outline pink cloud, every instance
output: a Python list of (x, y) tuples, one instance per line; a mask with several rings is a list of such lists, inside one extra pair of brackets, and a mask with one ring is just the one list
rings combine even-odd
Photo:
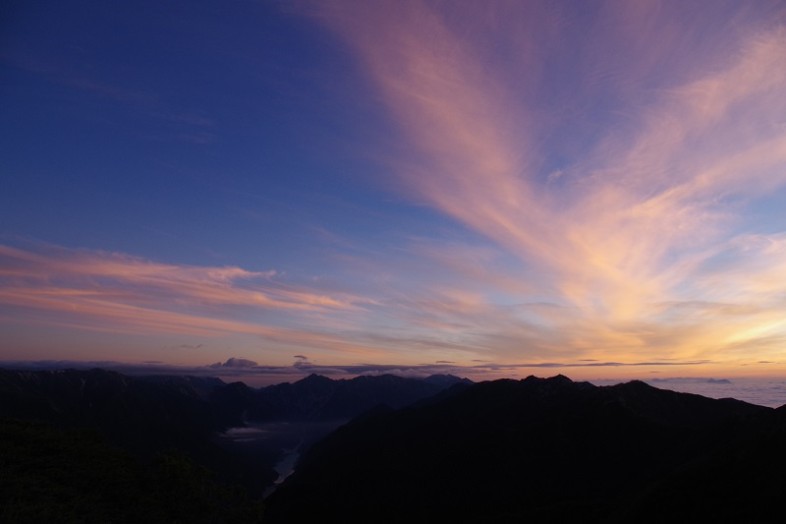
[[(5, 320), (119, 334), (168, 334), (203, 337), (252, 336), (268, 342), (268, 347), (318, 348), (322, 351), (352, 354), (373, 355), (378, 349), (314, 327), (313, 315), (326, 315), (328, 327), (330, 312), (358, 310), (365, 299), (340, 292), (332, 294), (319, 293), (303, 287), (275, 282), (275, 272), (253, 272), (235, 267), (199, 267), (157, 263), (125, 255), (50, 247), (33, 251), (0, 245), (0, 305), (13, 308)], [(266, 324), (263, 316), (251, 315), (255, 320), (240, 320), (256, 310), (281, 312), (288, 315), (290, 327)]]
[(205, 267), (162, 264), (122, 254), (51, 248), (37, 252), (0, 245), (0, 277), (23, 288), (28, 284), (37, 289), (45, 283), (63, 282), (63, 286), (52, 290), (57, 293), (92, 293), (98, 296), (123, 295), (128, 300), (143, 303), (151, 298), (168, 300), (173, 304), (203, 306), (244, 306), (269, 309), (312, 311), (353, 308), (360, 298), (341, 293), (323, 294), (276, 281), (276, 271), (252, 272), (236, 267)]
[(452, 242), (418, 238), (394, 252), (379, 253), (331, 234), (335, 262), (351, 277), (330, 287), (292, 283), (274, 271), (251, 271), (237, 267), (203, 267), (161, 263), (121, 254), (53, 248), (24, 250), (0, 245), (0, 297), (5, 321), (20, 320), (116, 333), (151, 332), (204, 337), (247, 336), (329, 361), (358, 355), (409, 363), (427, 360), (518, 362), (546, 365), (558, 358), (631, 363), (679, 359), (697, 362), (779, 361), (778, 343), (786, 338), (782, 297), (786, 295), (786, 255), (782, 232), (758, 231), (743, 220), (746, 207), (786, 186), (786, 34), (762, 8), (729, 4), (713, 11), (691, 2), (593, 2), (585, 11), (559, 2), (437, 2), (403, 1), (303, 2), (307, 12), (344, 41), (406, 143), (383, 161), (396, 172), (399, 188), (412, 202), (427, 204), (459, 225)]
[[(770, 319), (777, 309), (729, 315), (718, 309), (689, 313), (684, 322), (669, 326), (658, 321), (664, 303), (687, 302), (718, 295), (701, 284), (710, 278), (705, 266), (722, 252), (735, 257), (738, 267), (749, 268), (751, 261), (763, 256), (769, 269), (785, 261), (781, 254), (757, 248), (745, 254), (725, 248), (742, 227), (740, 210), (754, 199), (786, 186), (786, 97), (786, 34), (765, 11), (744, 8), (709, 14), (678, 4), (611, 2), (601, 4), (589, 23), (557, 3), (444, 4), (414, 1), (314, 5), (320, 19), (346, 41), (409, 142), (410, 155), (389, 160), (410, 194), (478, 233), (518, 259), (521, 286), (508, 286), (463, 262), (451, 264), (478, 275), (492, 289), (474, 300), (474, 311), (465, 316), (466, 297), (473, 284), (456, 283), (450, 300), (399, 300), (401, 313), (425, 311), (419, 322), (447, 332), (459, 327), (497, 353), (572, 351), (593, 356), (631, 356), (638, 353), (702, 355), (736, 345), (739, 336), (753, 341), (786, 328)], [(587, 146), (565, 149), (574, 155), (555, 178), (542, 150), (560, 141), (554, 132), (563, 131), (567, 140), (586, 139)], [(544, 297), (563, 308), (558, 315), (546, 310), (506, 313), (496, 297), (502, 292), (525, 303)], [(761, 294), (740, 294), (734, 287), (758, 288), (759, 278), (748, 274), (720, 285), (721, 294), (744, 305), (763, 299)], [(590, 117), (578, 106), (603, 99), (605, 88), (615, 113)], [(570, 56), (577, 62), (563, 71), (549, 71)], [(581, 134), (572, 134), (567, 116), (574, 117)], [(786, 291), (774, 278), (766, 277), (777, 292)], [(543, 23), (543, 28), (529, 27), (531, 18)]]

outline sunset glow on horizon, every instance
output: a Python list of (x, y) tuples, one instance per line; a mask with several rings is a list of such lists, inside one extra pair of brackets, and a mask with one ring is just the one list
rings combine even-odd
[(89, 0), (68, 8), (57, 2), (12, 2), (0, 18), (3, 113), (0, 170), (0, 360), (113, 362), (175, 366), (205, 366), (234, 357), (272, 369), (339, 368), (353, 374), (381, 370), (442, 370), (475, 378), (562, 373), (578, 379), (665, 376), (786, 376), (786, 5), (781, 1), (436, 2), (412, 1), (193, 2), (115, 6)]

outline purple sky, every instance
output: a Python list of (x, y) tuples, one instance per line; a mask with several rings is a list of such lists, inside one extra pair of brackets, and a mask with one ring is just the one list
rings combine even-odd
[(578, 378), (701, 375), (786, 375), (786, 3), (779, 1), (449, 1), (53, 1), (10, 1), (0, 9), (0, 360), (114, 362), (138, 365), (205, 366), (234, 357), (286, 372), (316, 366), (351, 373), (383, 369), (465, 371), (478, 376), (518, 376), (545, 370)]

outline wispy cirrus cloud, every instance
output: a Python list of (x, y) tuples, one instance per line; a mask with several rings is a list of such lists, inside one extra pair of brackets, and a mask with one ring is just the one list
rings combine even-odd
[[(0, 249), (0, 319), (105, 332), (189, 335), (167, 346), (202, 351), (203, 337), (213, 342), (239, 335), (265, 343), (239, 353), (267, 363), (269, 346), (336, 365), (360, 361), (391, 362), (392, 369), (438, 361), (469, 365), (488, 361), (500, 372), (527, 366), (584, 370), (773, 362), (785, 369), (786, 324), (781, 319), (786, 293), (786, 229), (780, 221), (758, 219), (776, 212), (786, 193), (786, 35), (780, 2), (716, 2), (711, 10), (697, 2), (573, 2), (303, 1), (293, 3), (344, 41), (366, 83), (343, 77), (341, 86), (373, 87), (373, 99), (395, 124), (385, 138), (386, 154), (369, 143), (353, 144), (352, 151), (369, 148), (382, 157), (379, 173), (369, 170), (369, 178), (394, 172), (379, 185), (396, 187), (410, 202), (430, 207), (429, 217), (396, 209), (384, 219), (405, 220), (419, 234), (358, 242), (317, 224), (325, 256), (311, 267), (313, 273), (294, 281), (275, 271), (162, 263), (125, 254), (50, 247)], [(217, 123), (207, 112), (159, 111), (154, 116), (194, 132), (199, 143)], [(436, 212), (444, 218), (438, 232), (428, 221)], [(299, 358), (298, 370), (312, 365), (308, 358)], [(352, 211), (381, 217), (360, 205)], [(98, 86), (71, 86), (99, 92)]]
[(33, 285), (42, 292), (37, 296), (96, 297), (122, 298), (130, 303), (166, 298), (173, 304), (208, 306), (248, 306), (261, 308), (310, 311), (325, 309), (345, 309), (353, 307), (364, 299), (340, 293), (321, 293), (277, 282), (275, 270), (260, 272), (249, 271), (238, 267), (210, 267), (163, 264), (123, 254), (50, 247), (41, 251), (33, 251), (0, 245), (0, 278), (4, 279), (4, 291), (7, 297), (14, 296), (13, 287), (18, 284), (23, 295), (27, 290), (26, 285)]
[[(12, 308), (12, 320), (111, 333), (171, 334), (204, 337), (247, 335), (258, 337), (276, 345), (291, 347), (315, 347), (328, 351), (374, 353), (374, 347), (361, 345), (340, 335), (317, 326), (319, 316), (359, 308), (368, 299), (340, 292), (320, 292), (315, 289), (279, 282), (275, 271), (255, 272), (236, 267), (207, 267), (157, 263), (123, 254), (45, 246), (32, 250), (0, 245), (0, 305)], [(265, 314), (297, 312), (301, 321), (293, 324), (280, 319), (266, 321)]]
[[(772, 341), (786, 335), (786, 325), (779, 320), (786, 285), (779, 276), (786, 264), (780, 232), (760, 231), (748, 212), (758, 200), (786, 186), (786, 52), (783, 10), (724, 5), (707, 19), (697, 5), (600, 2), (578, 15), (569, 5), (553, 3), (472, 3), (405, 2), (316, 4), (311, 12), (346, 41), (410, 145), (411, 154), (389, 160), (410, 197), (424, 202), (477, 233), (518, 261), (509, 274), (526, 282), (517, 288), (500, 286), (500, 274), (486, 275), (464, 262), (457, 262), (490, 286), (474, 296), (466, 289), (474, 284), (456, 283), (450, 300), (433, 299), (398, 303), (438, 331), (465, 330), (502, 355), (520, 351), (544, 358), (559, 350), (607, 358), (659, 355), (701, 359), (713, 354), (734, 361), (755, 348), (769, 355), (774, 352)], [(520, 304), (550, 302), (555, 309), (510, 308), (517, 296)]]

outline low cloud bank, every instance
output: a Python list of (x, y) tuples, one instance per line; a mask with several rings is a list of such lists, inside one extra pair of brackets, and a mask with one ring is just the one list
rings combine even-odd
[[(113, 361), (80, 361), (62, 360), (12, 361), (0, 362), (0, 367), (18, 369), (37, 370), (101, 368), (134, 375), (176, 374), (180, 375), (213, 376), (230, 380), (243, 380), (253, 384), (267, 384), (295, 380), (310, 374), (316, 374), (339, 378), (349, 378), (361, 375), (393, 374), (402, 376), (423, 377), (438, 374), (451, 374), (476, 380), (495, 378), (505, 374), (516, 375), (523, 370), (571, 368), (608, 368), (654, 366), (693, 366), (710, 363), (704, 360), (679, 361), (605, 362), (586, 361), (568, 362), (512, 363), (479, 362), (473, 365), (465, 366), (443, 361), (413, 365), (360, 363), (348, 365), (325, 365), (312, 362), (305, 355), (296, 355), (293, 364), (276, 366), (261, 365), (252, 360), (238, 357), (230, 357), (224, 361), (202, 366), (178, 366), (158, 362), (128, 363)], [(700, 380), (710, 383), (727, 383), (727, 379), (687, 378), (656, 378), (653, 382), (695, 381)]]

